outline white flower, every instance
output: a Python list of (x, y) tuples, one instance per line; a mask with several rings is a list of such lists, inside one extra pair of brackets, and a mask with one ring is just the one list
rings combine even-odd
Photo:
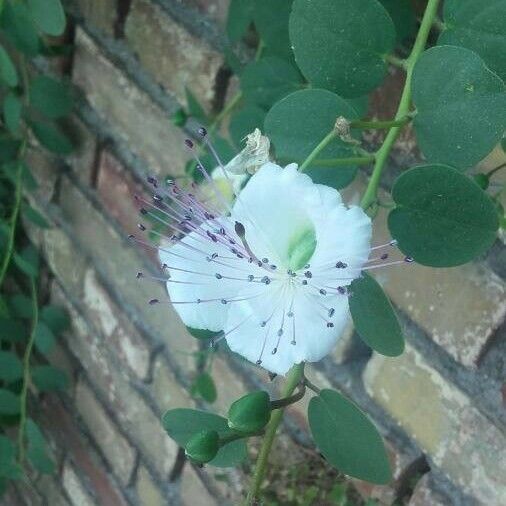
[(173, 228), (177, 234), (159, 248), (160, 261), (169, 275), (167, 286), (170, 299), (183, 321), (189, 327), (222, 332), (231, 350), (275, 373), (284, 374), (295, 364), (304, 361), (318, 361), (332, 350), (349, 319), (348, 286), (360, 273), (370, 254), (371, 221), (359, 206), (346, 207), (335, 189), (314, 183), (293, 164), (283, 168), (268, 161), (253, 175), (236, 199), (228, 213), (219, 215), (199, 202), (194, 195), (186, 193), (173, 183), (167, 192), (173, 203), (164, 207), (166, 214), (177, 221)]

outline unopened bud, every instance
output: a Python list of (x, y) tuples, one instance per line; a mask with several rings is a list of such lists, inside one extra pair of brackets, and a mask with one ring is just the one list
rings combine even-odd
[(260, 431), (266, 426), (270, 419), (271, 411), (270, 401), (268, 393), (264, 391), (257, 391), (246, 395), (234, 402), (231, 406), (228, 413), (228, 424), (231, 429), (241, 432), (251, 433)]
[(192, 436), (185, 446), (185, 454), (194, 462), (202, 464), (209, 462), (216, 456), (219, 449), (219, 436), (217, 432), (204, 430)]

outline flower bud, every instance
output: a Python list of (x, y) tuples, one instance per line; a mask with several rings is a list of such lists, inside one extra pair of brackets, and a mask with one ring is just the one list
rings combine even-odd
[(186, 124), (188, 117), (184, 109), (180, 108), (171, 116), (171, 120), (174, 125), (179, 127), (183, 127)]
[(228, 414), (228, 424), (231, 429), (241, 432), (257, 432), (263, 429), (269, 421), (271, 413), (270, 401), (268, 393), (264, 391), (257, 391), (246, 395), (234, 402), (230, 407)]
[(195, 462), (203, 464), (212, 460), (216, 455), (219, 449), (219, 436), (217, 432), (204, 430), (193, 435), (187, 443), (185, 447), (185, 455)]

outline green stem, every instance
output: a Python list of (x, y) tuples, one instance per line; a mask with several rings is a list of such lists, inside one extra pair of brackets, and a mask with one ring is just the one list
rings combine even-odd
[(25, 446), (24, 442), (25, 436), (25, 430), (27, 415), (27, 397), (30, 378), (30, 361), (35, 339), (35, 332), (38, 321), (38, 314), (37, 291), (35, 282), (35, 278), (31, 277), (30, 280), (31, 288), (32, 310), (32, 320), (30, 336), (25, 351), (23, 358), (23, 381), (20, 396), (20, 418), (18, 432), (18, 461), (20, 466), (22, 467), (25, 459)]
[(296, 393), (290, 396), (275, 400), (270, 402), (271, 410), (279, 409), (284, 408), (299, 401), (304, 397), (306, 388), (302, 382), (299, 386), (299, 391)]
[(436, 16), (433, 21), (433, 27), (440, 32), (444, 31), (446, 28), (446, 24), (437, 16)]
[(325, 137), (313, 150), (299, 168), (299, 172), (304, 172), (307, 168), (322, 150), (337, 136), (337, 132), (333, 129), (332, 131), (328, 133)]
[(329, 159), (317, 159), (314, 163), (319, 166), (324, 167), (333, 167), (345, 165), (365, 165), (375, 160), (375, 155), (366, 155), (368, 156), (354, 157), (341, 158)]
[(506, 167), (506, 163), (504, 163), (498, 166), (486, 173), (486, 176), (490, 178), (492, 175)]
[(403, 126), (411, 120), (410, 115), (400, 119), (387, 120), (383, 121), (374, 121), (362, 120), (353, 121), (349, 124), (351, 128), (372, 129), (387, 129), (387, 128)]
[(311, 390), (317, 394), (319, 395), (321, 391), (320, 388), (319, 388), (315, 385), (306, 377), (304, 377), (304, 385), (305, 385)]
[[(398, 120), (408, 116), (411, 100), (411, 84), (413, 69), (415, 64), (425, 47), (430, 30), (437, 11), (440, 0), (429, 0), (426, 7), (417, 36), (410, 54), (406, 61), (406, 79), (404, 87), (395, 117)], [(367, 209), (375, 202), (382, 172), (384, 168), (392, 148), (403, 126), (393, 126), (388, 132), (382, 145), (376, 153), (376, 160), (372, 174), (365, 192), (361, 201), (361, 205), (363, 209)]]
[[(283, 415), (283, 410), (279, 409), (272, 412), (270, 421), (267, 426), (264, 440), (257, 460), (254, 474), (247, 494), (246, 503), (249, 506), (254, 504), (257, 497), (266, 472), (269, 454), (274, 441), (277, 430), (281, 422)], [(292, 395), (295, 389), (303, 377), (304, 367), (304, 363), (294, 365), (288, 374), (282, 396), (287, 397)]]
[(400, 68), (405, 68), (406, 66), (406, 60), (400, 58), (394, 55), (388, 54), (384, 56), (384, 60), (389, 63)]

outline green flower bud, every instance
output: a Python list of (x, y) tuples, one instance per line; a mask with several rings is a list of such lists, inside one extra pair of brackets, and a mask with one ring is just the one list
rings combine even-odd
[(185, 454), (192, 460), (197, 463), (206, 463), (212, 460), (216, 455), (220, 447), (219, 442), (219, 436), (217, 432), (204, 430), (193, 435), (187, 443), (185, 447)]
[(171, 120), (175, 126), (182, 127), (186, 124), (188, 117), (184, 109), (180, 108), (171, 116)]
[(480, 173), (474, 175), (474, 179), (477, 184), (484, 190), (488, 189), (489, 183), (489, 178), (486, 174)]
[(263, 429), (270, 419), (271, 412), (270, 401), (268, 393), (264, 391), (257, 391), (246, 395), (234, 402), (230, 407), (228, 414), (228, 424), (231, 429), (241, 432), (257, 432)]

